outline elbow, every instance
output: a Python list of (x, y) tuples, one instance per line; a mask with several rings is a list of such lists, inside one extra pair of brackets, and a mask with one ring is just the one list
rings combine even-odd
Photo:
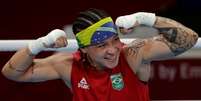
[(7, 71), (6, 73), (6, 68), (2, 68), (1, 73), (4, 77), (8, 78)]
[(13, 81), (17, 81), (13, 78), (13, 76), (9, 74), (8, 70), (5, 68), (4, 67), (1, 71), (1, 74), (6, 78)]
[(196, 32), (193, 36), (194, 40), (193, 44), (194, 42), (194, 46), (197, 42), (199, 38), (198, 34)]
[(189, 36), (187, 37), (186, 48), (189, 49), (193, 47), (198, 41), (199, 37), (197, 33), (195, 32), (193, 33)]
[(4, 67), (1, 71), (1, 74), (6, 78), (13, 81), (18, 82), (24, 82), (19, 79), (18, 78), (15, 74), (14, 76), (13, 73), (8, 70), (8, 69)]
[(8, 64), (9, 63), (5, 64), (3, 68), (1, 70), (1, 74), (6, 78), (10, 80), (11, 80), (13, 76), (11, 75), (13, 74), (11, 70), (9, 68)]

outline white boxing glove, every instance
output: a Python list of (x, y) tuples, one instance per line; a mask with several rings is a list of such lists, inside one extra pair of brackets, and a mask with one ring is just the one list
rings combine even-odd
[(54, 44), (58, 38), (62, 36), (66, 37), (66, 33), (62, 30), (58, 29), (56, 29), (52, 31), (45, 36), (32, 41), (28, 44), (28, 47), (31, 53), (34, 55), (38, 54), (40, 52), (46, 48)]
[(137, 22), (140, 24), (148, 26), (153, 26), (156, 20), (156, 17), (154, 13), (138, 12), (139, 13), (135, 13), (130, 15), (121, 16), (116, 19), (115, 23), (118, 27), (122, 27), (128, 29), (134, 27), (134, 26), (136, 23)]

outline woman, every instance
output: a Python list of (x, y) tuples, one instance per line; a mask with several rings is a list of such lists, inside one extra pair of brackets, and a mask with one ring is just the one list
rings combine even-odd
[[(20, 82), (39, 82), (56, 79), (62, 79), (72, 91), (73, 95), (73, 101), (148, 101), (149, 99), (148, 87), (147, 83), (150, 75), (150, 62), (154, 60), (158, 60), (172, 57), (180, 54), (191, 48), (196, 42), (199, 36), (194, 31), (173, 20), (166, 18), (155, 16), (155, 14), (142, 12), (136, 13), (129, 15), (118, 17), (116, 21), (116, 26), (110, 16), (101, 10), (93, 9), (88, 10), (80, 13), (73, 24), (73, 31), (79, 46), (79, 51), (72, 53), (58, 53), (43, 59), (36, 59), (33, 57), (46, 48), (59, 48), (67, 46), (67, 35), (61, 30), (56, 29), (50, 32), (47, 36), (39, 38), (31, 43), (26, 47), (16, 52), (13, 56), (5, 65), (2, 70), (2, 73), (9, 79)], [(122, 33), (129, 33), (136, 26), (141, 24), (154, 27), (158, 29), (160, 33), (159, 35), (148, 39), (137, 39), (129, 44), (124, 44), (120, 42), (117, 31), (117, 26)]]

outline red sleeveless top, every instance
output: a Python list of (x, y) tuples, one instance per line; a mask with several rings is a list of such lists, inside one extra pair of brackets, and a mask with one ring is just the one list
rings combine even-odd
[(91, 66), (83, 66), (83, 64), (80, 60), (80, 54), (81, 53), (77, 52), (75, 53), (74, 54), (74, 59), (71, 76), (71, 80), (73, 95), (73, 101), (149, 101), (148, 85), (141, 82), (134, 73), (129, 66), (122, 53), (121, 52), (119, 62), (118, 64), (115, 68), (111, 69), (106, 69), (103, 71), (98, 71), (92, 68), (95, 68)]

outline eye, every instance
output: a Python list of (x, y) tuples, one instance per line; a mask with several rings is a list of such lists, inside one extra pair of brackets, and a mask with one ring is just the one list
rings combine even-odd
[(119, 37), (117, 37), (113, 39), (116, 41), (119, 40)]
[(114, 38), (115, 41), (118, 41), (119, 39), (118, 35), (117, 37), (116, 35)]
[(95, 47), (101, 48), (107, 46), (104, 44), (100, 44)]

